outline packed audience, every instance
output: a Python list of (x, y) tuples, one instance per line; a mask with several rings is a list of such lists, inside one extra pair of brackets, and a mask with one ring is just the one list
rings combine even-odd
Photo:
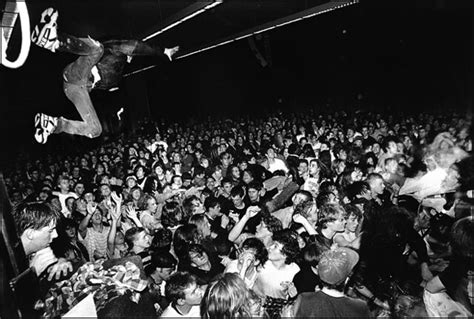
[[(111, 140), (96, 149), (73, 155), (68, 154), (31, 161), (5, 175), (19, 235), (31, 264), (41, 278), (52, 281), (52, 289), (73, 281), (70, 307), (47, 307), (53, 300), (51, 291), (46, 294), (45, 314), (60, 316), (81, 300), (76, 296), (99, 283), (80, 279), (91, 274), (102, 283), (101, 290), (95, 290), (94, 300), (99, 316), (125, 315), (134, 316), (225, 318), (264, 317), (404, 317), (470, 315), (474, 301), (472, 290), (474, 229), (472, 193), (473, 181), (472, 139), (468, 120), (455, 114), (386, 115), (363, 111), (322, 113), (312, 110), (301, 114), (276, 113), (266, 118), (232, 119), (187, 125), (148, 123), (140, 134)], [(141, 274), (133, 281), (145, 284), (116, 283), (119, 277), (133, 277), (137, 268)], [(120, 308), (106, 305), (120, 299)]]

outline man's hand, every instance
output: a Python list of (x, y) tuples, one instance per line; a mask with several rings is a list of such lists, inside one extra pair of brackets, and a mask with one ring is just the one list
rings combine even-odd
[(59, 258), (57, 263), (51, 267), (48, 271), (49, 275), (48, 277), (48, 281), (52, 281), (53, 277), (57, 280), (63, 276), (67, 275), (67, 274), (73, 270), (72, 263), (63, 258)]
[(249, 206), (246, 211), (245, 215), (249, 218), (251, 218), (257, 215), (261, 210), (258, 206)]
[(294, 222), (299, 224), (303, 224), (307, 222), (307, 219), (300, 214), (296, 214), (294, 215), (293, 216), (293, 220)]
[(97, 208), (98, 204), (95, 202), (89, 202), (87, 205), (87, 210), (88, 214), (92, 215), (93, 214), (94, 214)]
[(30, 262), (30, 266), (33, 267), (38, 277), (39, 277), (48, 266), (54, 263), (58, 260), (49, 246), (35, 253), (33, 258), (32, 258)]
[(230, 221), (229, 217), (223, 214), (221, 216), (221, 227), (225, 230), (228, 225)]

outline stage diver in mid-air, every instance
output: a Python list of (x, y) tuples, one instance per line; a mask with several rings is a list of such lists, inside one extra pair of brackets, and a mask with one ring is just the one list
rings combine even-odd
[(39, 112), (35, 117), (35, 138), (37, 142), (45, 144), (50, 134), (65, 133), (93, 138), (100, 136), (102, 127), (88, 93), (93, 89), (111, 90), (117, 86), (122, 77), (124, 68), (133, 56), (157, 56), (166, 61), (171, 61), (174, 54), (178, 51), (179, 47), (161, 49), (138, 40), (111, 40), (101, 43), (91, 38), (79, 38), (66, 34), (57, 32), (58, 11), (51, 7), (42, 12), (40, 23), (33, 30), (31, 39), (34, 44), (53, 52), (59, 51), (72, 53), (79, 56), (75, 61), (67, 66), (63, 71), (64, 91), (69, 100), (74, 104), (83, 121), (68, 120), (62, 117), (53, 117)]

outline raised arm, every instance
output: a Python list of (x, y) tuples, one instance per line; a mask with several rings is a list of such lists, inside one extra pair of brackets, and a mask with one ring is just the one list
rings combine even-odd
[(242, 217), (232, 229), (229, 234), (228, 238), (230, 242), (235, 242), (237, 239), (241, 234), (245, 226), (249, 219), (255, 216), (260, 212), (260, 208), (257, 206), (251, 206), (249, 207), (248, 207), (246, 212)]

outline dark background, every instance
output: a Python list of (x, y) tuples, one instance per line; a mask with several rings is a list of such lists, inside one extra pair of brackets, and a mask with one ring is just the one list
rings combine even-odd
[[(270, 50), (264, 51), (264, 39), (255, 38), (261, 52), (273, 63), (263, 68), (245, 39), (128, 77), (116, 92), (93, 92), (91, 96), (100, 117), (114, 124), (113, 115), (121, 106), (125, 108), (125, 125), (130, 128), (144, 115), (155, 119), (180, 120), (205, 118), (209, 115), (224, 117), (234, 115), (259, 115), (276, 108), (295, 110), (299, 107), (331, 105), (351, 109), (362, 106), (386, 112), (412, 111), (465, 111), (472, 106), (472, 87), (473, 1), (456, 0), (394, 1), (362, 1), (358, 4), (263, 33)], [(31, 153), (52, 151), (56, 146), (67, 147), (72, 143), (91, 144), (98, 142), (81, 138), (66, 136), (52, 138), (47, 145), (37, 145), (33, 138), (33, 117), (38, 112), (75, 119), (80, 117), (62, 92), (61, 71), (76, 57), (62, 53), (57, 54), (32, 46), (27, 63), (19, 70), (0, 69), (0, 128), (2, 148), (0, 155), (2, 165), (12, 163), (21, 150)], [(28, 1), (32, 27), (38, 22), (41, 11), (52, 5), (60, 10), (59, 29), (77, 36), (90, 36), (97, 39), (137, 37), (194, 1), (131, 1), (63, 1)], [(312, 6), (323, 1), (229, 1), (152, 40), (156, 44), (167, 46), (179, 45), (186, 50)], [(144, 57), (128, 66), (127, 72), (155, 62)]]

